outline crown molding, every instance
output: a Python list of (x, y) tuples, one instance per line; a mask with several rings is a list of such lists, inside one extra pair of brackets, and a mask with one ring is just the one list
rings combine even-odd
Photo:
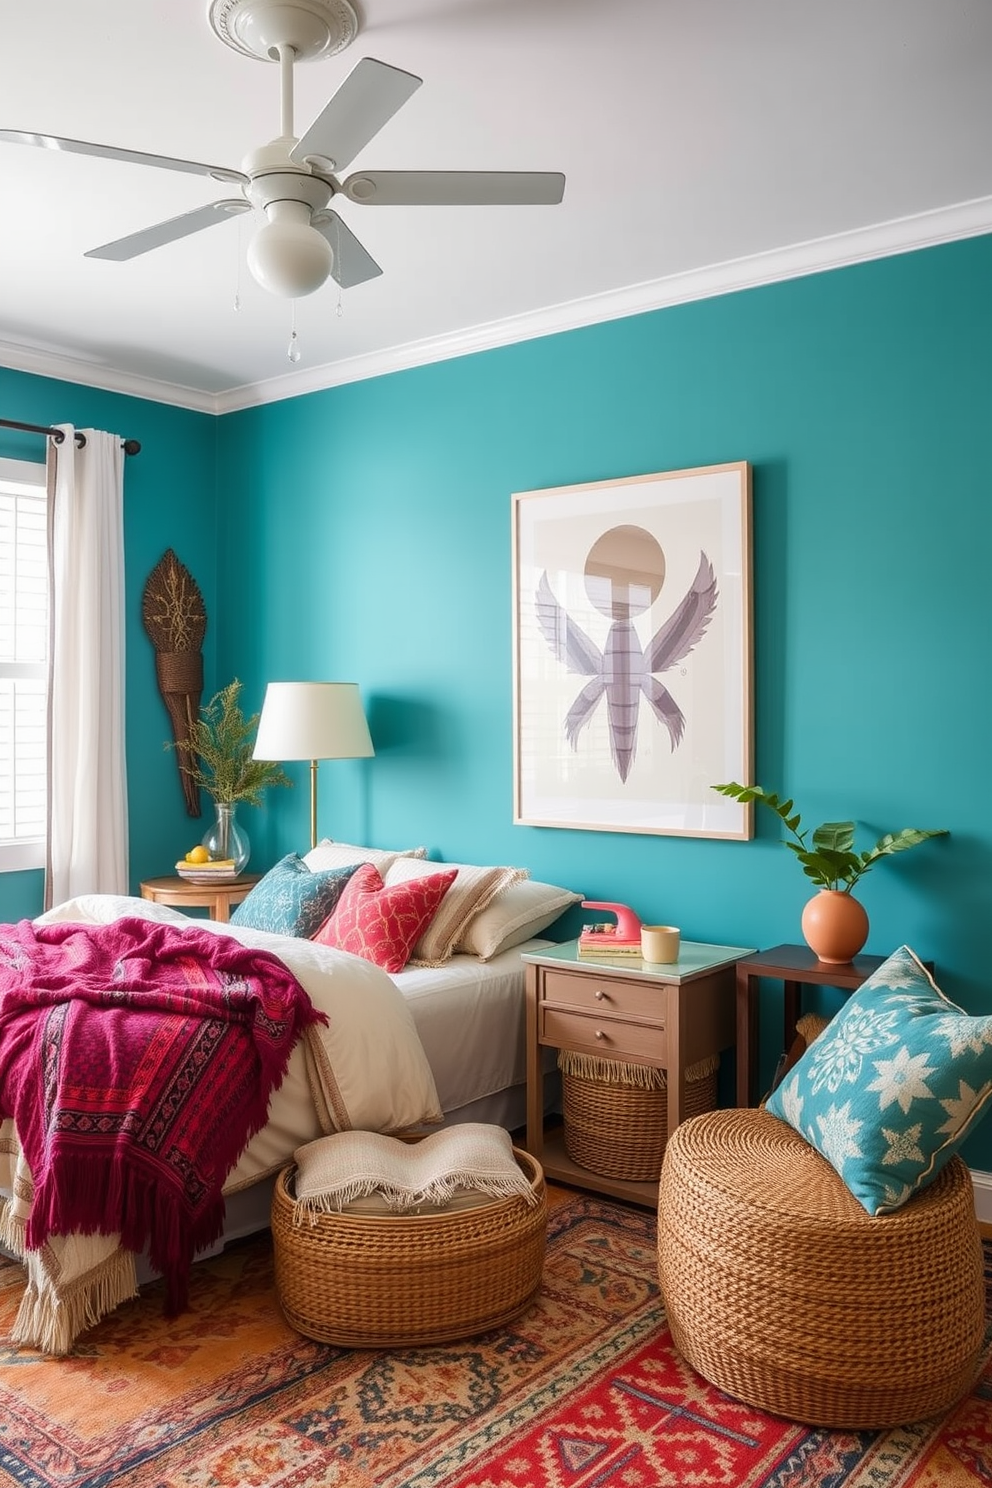
[(89, 360), (0, 341), (0, 366), (219, 415), (445, 360), (694, 301), (881, 258), (992, 232), (992, 196), (742, 258), (580, 299), (511, 318), (337, 362), (294, 371), (264, 382), (233, 388), (218, 394), (123, 373)]
[(14, 370), (155, 402), (170, 404), (191, 410), (215, 414), (219, 411), (215, 394), (130, 373), (123, 373), (102, 363), (64, 352), (39, 349), (0, 339), (0, 366)]
[(231, 390), (217, 397), (218, 412), (228, 412), (473, 353), (685, 303), (992, 232), (992, 196), (949, 208), (883, 223), (868, 228), (822, 238), (578, 300), (448, 335), (397, 347), (379, 353), (295, 372), (254, 386)]

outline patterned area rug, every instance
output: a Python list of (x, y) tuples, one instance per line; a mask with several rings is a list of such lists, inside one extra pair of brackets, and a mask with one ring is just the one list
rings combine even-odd
[(537, 1304), (513, 1326), (462, 1344), (398, 1353), (350, 1352), (304, 1340), (284, 1324), (274, 1292), (268, 1237), (255, 1237), (194, 1268), (190, 1311), (168, 1323), (157, 1284), (85, 1336), (73, 1357), (56, 1361), (9, 1347), (9, 1328), (24, 1281), (19, 1266), (0, 1263), (0, 1484), (31, 1488), (324, 1488), (775, 1488), (969, 1488), (992, 1485), (992, 1363), (988, 1360), (972, 1395), (944, 1420), (878, 1434), (810, 1430), (738, 1405), (702, 1381), (674, 1354), (657, 1291), (653, 1215), (579, 1195), (552, 1211), (544, 1290)]

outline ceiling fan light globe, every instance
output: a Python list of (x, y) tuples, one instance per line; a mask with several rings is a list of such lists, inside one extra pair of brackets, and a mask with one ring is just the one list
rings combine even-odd
[(330, 275), (333, 263), (333, 252), (327, 240), (312, 226), (296, 221), (277, 220), (268, 222), (259, 229), (249, 245), (247, 256), (248, 267), (253, 277), (264, 290), (281, 297), (295, 299), (311, 294), (322, 286)]

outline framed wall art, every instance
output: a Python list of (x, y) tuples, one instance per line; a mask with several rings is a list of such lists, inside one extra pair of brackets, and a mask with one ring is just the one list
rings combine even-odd
[(742, 462), (513, 494), (514, 821), (519, 824), (591, 830), (746, 839), (752, 835), (752, 809), (714, 793), (712, 785), (732, 780), (750, 782), (752, 721), (751, 672), (751, 470)]

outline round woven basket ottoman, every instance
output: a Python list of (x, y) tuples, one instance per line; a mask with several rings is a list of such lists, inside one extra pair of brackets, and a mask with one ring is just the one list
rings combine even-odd
[(547, 1198), (541, 1165), (525, 1151), (514, 1148), (514, 1156), (530, 1181), (532, 1204), (519, 1194), (474, 1208), (412, 1214), (322, 1213), (297, 1223), (292, 1184), (294, 1166), (282, 1170), (275, 1184), (271, 1215), (277, 1293), (288, 1322), (299, 1332), (315, 1340), (352, 1348), (404, 1348), (454, 1341), (499, 1327), (521, 1314), (535, 1298), (541, 1284), (547, 1231)]
[(688, 1362), (711, 1383), (748, 1404), (807, 1424), (875, 1430), (922, 1420), (944, 1412), (968, 1392), (978, 1371), (985, 1321), (983, 1262), (970, 1176), (959, 1158), (952, 1159), (932, 1184), (894, 1213), (871, 1218), (849, 1192), (831, 1166), (787, 1124), (762, 1110), (742, 1109), (711, 1112), (682, 1123), (667, 1143), (659, 1191), (659, 1275), (673, 1340)]

